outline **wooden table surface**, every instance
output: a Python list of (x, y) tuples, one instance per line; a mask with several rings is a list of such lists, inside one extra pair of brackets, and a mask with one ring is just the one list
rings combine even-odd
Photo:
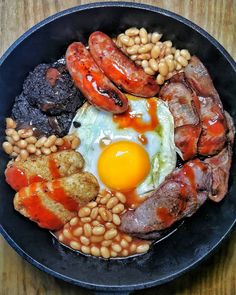
[[(236, 295), (236, 231), (231, 236), (210, 259), (196, 269), (176, 280), (162, 286), (142, 291), (133, 292), (136, 294), (199, 295)], [(92, 292), (60, 281), (42, 272), (30, 265), (15, 253), (4, 240), (0, 236), (0, 295), (41, 295), (48, 294), (52, 295), (69, 294), (93, 294)], [(203, 28), (216, 38), (228, 51), (236, 60), (236, 0), (216, 0), (212, 1), (200, 0), (168, 0), (158, 1), (144, 0), (132, 2), (141, 2), (161, 7), (177, 13), (191, 20)], [(36, 23), (57, 12), (74, 6), (96, 1), (56, 0), (0, 0), (0, 55), (24, 32)]]

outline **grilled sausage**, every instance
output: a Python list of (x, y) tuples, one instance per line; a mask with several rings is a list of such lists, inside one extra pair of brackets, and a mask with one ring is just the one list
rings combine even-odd
[(79, 207), (84, 205), (88, 202), (95, 198), (98, 193), (99, 187), (97, 180), (92, 174), (85, 172), (81, 172), (70, 176), (54, 180), (50, 182), (41, 182), (33, 183), (30, 185), (21, 189), (14, 197), (14, 208), (26, 217), (37, 223), (41, 227), (53, 230), (59, 229), (73, 217), (77, 214)]
[(109, 80), (99, 68), (93, 59), (89, 52), (81, 42), (73, 42), (68, 48), (66, 52), (66, 61), (67, 67), (72, 78), (75, 84), (81, 91), (90, 103), (101, 109), (114, 113), (121, 113), (127, 110), (128, 106), (128, 101), (124, 94)]
[(50, 181), (57, 178), (68, 176), (77, 172), (81, 171), (84, 165), (84, 160), (81, 154), (77, 152), (73, 151), (66, 151), (62, 151), (48, 155), (32, 156), (24, 160), (17, 161), (9, 163), (5, 171), (6, 182), (16, 191), (32, 183), (40, 181)]
[(121, 52), (116, 46), (109, 36), (101, 32), (98, 31), (91, 34), (89, 38), (89, 46), (91, 54), (98, 65), (103, 71), (107, 77), (117, 85), (127, 92), (137, 96), (146, 97), (151, 97), (156, 95), (159, 91), (159, 87), (153, 77), (145, 73), (143, 69), (138, 66)]

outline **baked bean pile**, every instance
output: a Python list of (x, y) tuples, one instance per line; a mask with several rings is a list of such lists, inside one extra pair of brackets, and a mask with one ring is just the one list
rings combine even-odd
[(48, 155), (59, 150), (68, 149), (75, 149), (79, 146), (80, 142), (79, 138), (76, 135), (72, 134), (67, 135), (62, 138), (57, 137), (56, 135), (52, 135), (48, 137), (44, 136), (38, 138), (34, 135), (33, 130), (29, 128), (27, 129), (22, 129), (16, 130), (17, 125), (15, 121), (11, 118), (6, 118), (6, 131), (5, 129), (6, 137), (6, 141), (1, 145), (6, 153), (17, 160), (23, 159), (23, 160), (27, 159), (29, 155), (42, 155), (40, 154)]
[(190, 60), (191, 56), (187, 49), (176, 49), (170, 40), (161, 42), (162, 34), (158, 33), (159, 32), (148, 33), (146, 29), (144, 28), (139, 29), (134, 27), (128, 29), (123, 33), (119, 34), (118, 37), (113, 39), (117, 46), (137, 64), (143, 67), (144, 70), (147, 74), (156, 76), (156, 80), (159, 85), (161, 85), (168, 79), (188, 65), (188, 61)]
[(70, 247), (75, 250), (81, 251), (82, 253), (105, 258), (116, 257), (124, 257), (136, 254), (144, 253), (148, 251), (150, 246), (150, 242), (134, 238), (120, 231), (118, 226), (121, 224), (121, 220), (120, 216), (126, 211), (126, 197), (121, 193), (117, 192), (113, 194), (106, 191), (101, 191), (95, 201), (91, 201), (85, 206), (80, 208), (77, 216), (73, 218), (59, 231), (55, 233), (60, 242)]

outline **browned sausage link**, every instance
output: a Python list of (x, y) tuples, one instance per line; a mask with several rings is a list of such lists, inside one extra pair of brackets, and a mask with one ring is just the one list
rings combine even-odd
[(73, 80), (75, 84), (81, 91), (90, 103), (101, 109), (114, 113), (121, 113), (127, 110), (128, 106), (128, 101), (125, 95), (115, 86), (111, 82), (103, 73), (96, 64), (89, 52), (81, 42), (73, 42), (68, 48), (66, 54), (66, 59), (67, 67)]
[(90, 35), (89, 42), (90, 51), (94, 59), (98, 65), (104, 72), (107, 77), (112, 80), (115, 84), (123, 89), (128, 92), (135, 95), (143, 97), (151, 97), (155, 95), (159, 92), (159, 87), (153, 77), (145, 73), (143, 69), (139, 67), (119, 50), (113, 42), (110, 37), (105, 34), (101, 32), (95, 32)]

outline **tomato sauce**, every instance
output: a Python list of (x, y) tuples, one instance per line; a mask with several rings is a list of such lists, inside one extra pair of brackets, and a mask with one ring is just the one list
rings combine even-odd
[(14, 190), (18, 191), (23, 187), (27, 186), (28, 184), (28, 180), (26, 176), (24, 171), (14, 166), (10, 167), (8, 167), (5, 172), (6, 181)]
[(146, 122), (147, 121), (143, 121), (142, 114), (140, 113), (135, 113), (131, 110), (130, 105), (127, 111), (121, 114), (119, 114), (113, 115), (113, 121), (118, 124), (119, 129), (120, 128), (132, 128), (138, 132), (141, 133), (146, 133), (144, 132), (155, 130), (158, 124), (157, 111), (157, 104), (156, 99), (152, 98), (146, 100), (148, 106), (147, 109), (148, 113), (150, 116), (150, 121)]

